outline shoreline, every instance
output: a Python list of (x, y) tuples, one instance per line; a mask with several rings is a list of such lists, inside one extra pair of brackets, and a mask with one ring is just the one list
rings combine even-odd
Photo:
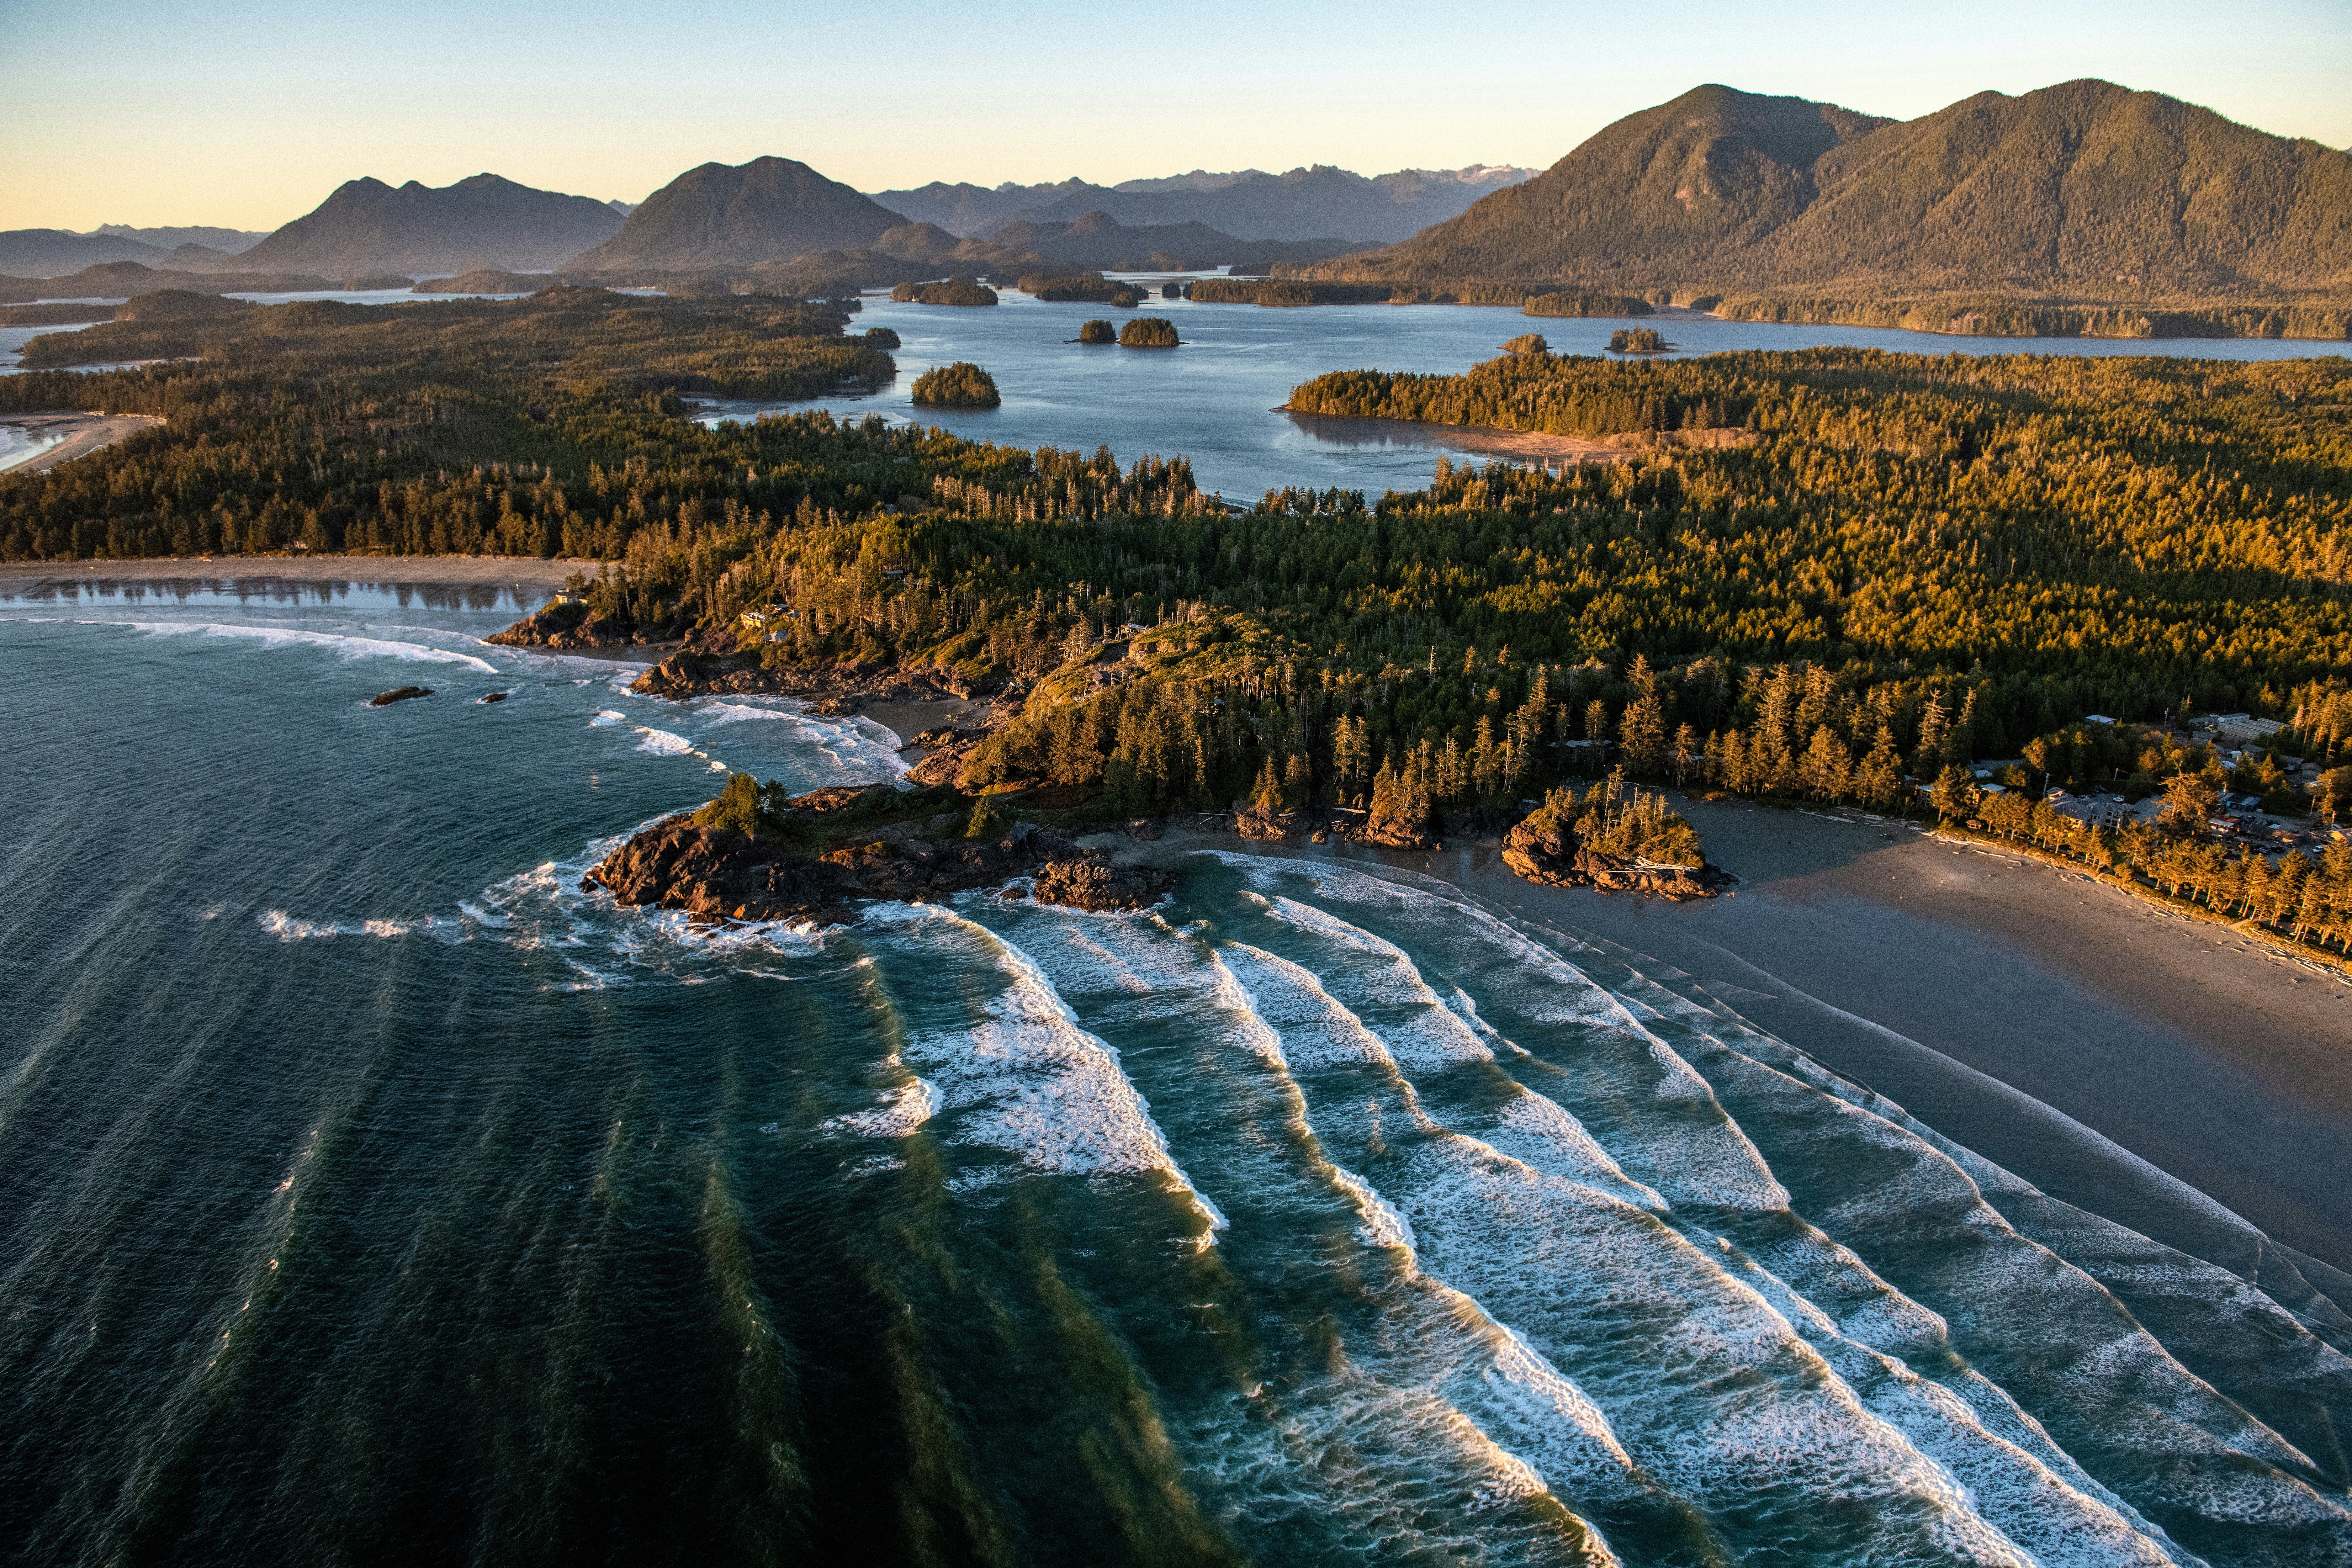
[(2242, 1273), (2257, 1266), (2264, 1238), (2319, 1262), (2313, 1284), (2352, 1304), (2352, 983), (2227, 927), (2190, 920), (2086, 875), (1932, 836), (1907, 824), (1690, 799), (1680, 806), (1706, 837), (1709, 859), (1742, 879), (1730, 896), (1684, 903), (1531, 885), (1508, 871), (1493, 847), (1464, 844), (1412, 853), (1199, 835), (1202, 845), (1439, 879), (1638, 973), (1771, 1033), (2057, 1198)]
[(1709, 431), (1705, 441), (1685, 439), (1689, 432), (1659, 432), (1654, 439), (1625, 437), (1591, 437), (1465, 425), (1362, 416), (1328, 415), (1294, 409), (1286, 404), (1271, 411), (1285, 416), (1315, 437), (1354, 445), (1396, 445), (1454, 449), (1499, 458), (1571, 462), (1618, 462), (1646, 452), (1690, 447), (1731, 447), (1756, 444), (1759, 438), (1749, 432), (1730, 430)]
[(508, 587), (554, 591), (574, 572), (593, 573), (601, 563), (578, 559), (466, 555), (402, 556), (289, 553), (0, 563), (0, 596), (12, 596), (44, 586), (115, 583), (180, 583), (343, 582), (387, 584)]
[(32, 412), (0, 416), (0, 424), (33, 431), (63, 433), (63, 440), (30, 458), (0, 470), (0, 476), (19, 476), (44, 473), (142, 431), (166, 423), (161, 416), (87, 411), (58, 410)]

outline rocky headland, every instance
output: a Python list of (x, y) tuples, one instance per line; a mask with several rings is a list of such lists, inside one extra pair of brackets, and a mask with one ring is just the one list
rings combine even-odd
[(644, 645), (650, 639), (632, 623), (596, 615), (588, 605), (577, 599), (560, 596), (538, 611), (482, 640), (499, 646), (577, 651)]
[(603, 888), (622, 904), (681, 910), (701, 920), (839, 924), (856, 919), (856, 902), (875, 900), (923, 903), (1032, 878), (1030, 895), (1038, 900), (1099, 912), (1146, 909), (1173, 885), (1163, 871), (1116, 861), (1032, 823), (991, 821), (984, 802), (976, 814), (936, 808), (952, 797), (943, 791), (902, 791), (878, 784), (827, 788), (764, 807), (751, 832), (724, 820), (727, 796), (700, 812), (668, 817), (635, 834), (584, 876), (583, 888)]

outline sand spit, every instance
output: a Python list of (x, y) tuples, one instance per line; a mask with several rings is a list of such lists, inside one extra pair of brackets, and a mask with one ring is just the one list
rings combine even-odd
[(43, 411), (0, 416), (0, 423), (47, 437), (62, 436), (64, 439), (27, 460), (1, 471), (11, 476), (42, 473), (121, 440), (142, 430), (164, 423), (161, 416), (73, 411)]

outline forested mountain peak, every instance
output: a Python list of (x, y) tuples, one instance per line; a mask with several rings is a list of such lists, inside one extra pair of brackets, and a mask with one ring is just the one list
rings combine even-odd
[(1780, 238), (1774, 265), (1784, 275), (1829, 275), (1874, 268), (1888, 236), (1905, 235), (1907, 270), (1922, 279), (2000, 278), (2054, 288), (2119, 283), (2168, 293), (2198, 294), (2255, 286), (2296, 289), (2352, 285), (2352, 158), (2314, 143), (2273, 136), (2163, 95), (2084, 79), (2012, 98), (1989, 91), (1824, 154), (1815, 170), (1822, 199)]
[(396, 187), (367, 175), (344, 182), (316, 210), (287, 225), (241, 255), (245, 263), (258, 269), (309, 270), (329, 275), (393, 271), (415, 276), (451, 271), (483, 258), (517, 272), (545, 269), (582, 247), (611, 235), (622, 222), (608, 205), (591, 198), (536, 189), (486, 172), (436, 189), (413, 179)]
[(1614, 275), (1686, 266), (1727, 248), (1751, 246), (1801, 215), (1815, 200), (1814, 163), (1825, 154), (1890, 122), (1836, 106), (1792, 97), (1768, 97), (1711, 83), (1606, 127), (1534, 179), (1489, 195), (1455, 218), (1368, 260), (1398, 274), (1442, 267), (1449, 276), (1556, 276), (1600, 262)]
[(1410, 280), (1510, 279), (1684, 292), (1799, 288), (1844, 295), (1961, 289), (2128, 300), (2339, 289), (2352, 285), (2352, 158), (2313, 142), (2270, 136), (2177, 99), (2080, 79), (2017, 96), (1983, 92), (1916, 121), (1895, 121), (1794, 98), (1767, 98), (1713, 83), (1605, 128), (1533, 181), (1486, 197), (1459, 217), (1381, 253), (1318, 268), (1317, 276)]
[(792, 159), (767, 155), (736, 167), (712, 162), (686, 172), (635, 209), (609, 241), (573, 258), (565, 265), (572, 269), (651, 268), (677, 269), (750, 265), (829, 249), (871, 247), (886, 231), (908, 224), (908, 218)]

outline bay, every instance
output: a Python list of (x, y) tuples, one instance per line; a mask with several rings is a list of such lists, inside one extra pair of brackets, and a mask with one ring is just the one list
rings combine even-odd
[[(1047, 445), (1090, 453), (1107, 444), (1123, 463), (1147, 454), (1189, 458), (1202, 487), (1244, 504), (1286, 486), (1381, 491), (1423, 488), (1437, 458), (1484, 463), (1487, 456), (1437, 426), (1297, 418), (1275, 412), (1296, 385), (1327, 371), (1358, 369), (1452, 374), (1496, 355), (1503, 342), (1528, 331), (1542, 334), (1556, 353), (1601, 354), (1616, 329), (1659, 325), (1683, 353), (1847, 346), (1910, 353), (2140, 355), (2158, 353), (2240, 361), (2343, 353), (2344, 344), (2299, 341), (2229, 339), (2151, 341), (1958, 337), (1877, 329), (1725, 321), (1705, 317), (1536, 319), (1499, 307), (1366, 305), (1278, 309), (1151, 299), (1133, 311), (1091, 303), (1045, 303), (1015, 290), (1001, 290), (997, 307), (929, 307), (867, 294), (850, 331), (886, 326), (900, 335), (898, 378), (873, 395), (848, 394), (792, 403), (707, 400), (706, 422), (822, 407), (845, 419), (873, 415), (946, 428), (961, 436), (1031, 448)], [(910, 391), (923, 370), (961, 360), (980, 363), (996, 379), (1003, 402), (993, 411), (916, 407)], [(1183, 346), (1156, 351), (1071, 343), (1089, 318), (1122, 322), (1131, 315), (1162, 316), (1177, 324)], [(1182, 276), (1131, 275), (1152, 290)]]

